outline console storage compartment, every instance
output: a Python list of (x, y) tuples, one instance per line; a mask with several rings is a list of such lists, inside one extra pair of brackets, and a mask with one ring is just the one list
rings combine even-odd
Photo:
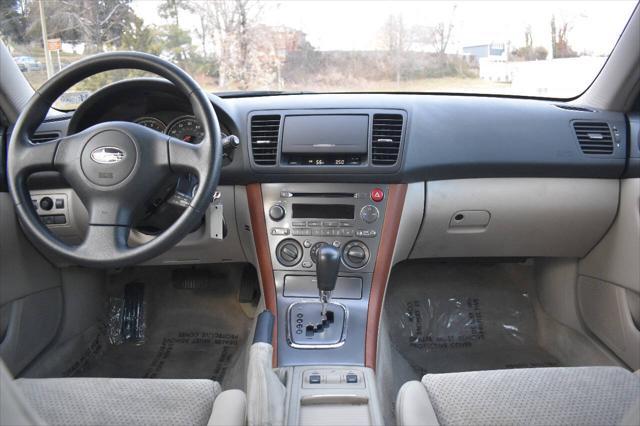
[(377, 392), (373, 370), (361, 367), (339, 366), (306, 366), (293, 368), (287, 391), (287, 411), (285, 424), (294, 424), (303, 426), (320, 425), (373, 425), (382, 424), (382, 414)]

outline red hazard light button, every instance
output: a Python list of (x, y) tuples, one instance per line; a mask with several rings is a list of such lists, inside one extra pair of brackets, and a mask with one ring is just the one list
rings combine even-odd
[(376, 188), (371, 191), (371, 199), (375, 202), (379, 202), (383, 200), (384, 198), (384, 194), (383, 190), (379, 188)]

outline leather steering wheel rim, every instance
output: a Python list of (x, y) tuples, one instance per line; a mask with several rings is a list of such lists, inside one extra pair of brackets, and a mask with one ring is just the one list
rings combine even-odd
[[(185, 237), (200, 221), (209, 205), (218, 183), (222, 164), (222, 146), (218, 120), (207, 94), (189, 75), (178, 67), (153, 55), (137, 52), (111, 52), (92, 56), (79, 61), (57, 73), (35, 92), (18, 118), (12, 132), (7, 153), (8, 186), (15, 205), (16, 214), (26, 235), (37, 247), (60, 256), (71, 263), (91, 267), (121, 267), (141, 263), (165, 252)], [(75, 84), (95, 74), (116, 69), (135, 69), (153, 73), (170, 81), (189, 101), (196, 117), (202, 125), (205, 136), (199, 144), (189, 144), (137, 124), (126, 122), (108, 122), (95, 125), (78, 133), (49, 142), (34, 144), (29, 138), (43, 120), (57, 98)], [(77, 246), (68, 245), (55, 237), (41, 221), (33, 206), (27, 186), (27, 179), (32, 173), (53, 170), (61, 173), (89, 210), (89, 225), (84, 242)], [(198, 177), (198, 189), (180, 217), (166, 230), (151, 241), (141, 246), (129, 247), (127, 241), (134, 212), (145, 197), (149, 197), (167, 174), (189, 171)]]

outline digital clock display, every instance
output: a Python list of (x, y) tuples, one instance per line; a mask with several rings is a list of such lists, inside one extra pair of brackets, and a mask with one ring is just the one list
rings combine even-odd
[(359, 165), (363, 162), (361, 156), (357, 155), (323, 155), (321, 156), (289, 156), (287, 163), (290, 165), (322, 166), (331, 166), (354, 165)]

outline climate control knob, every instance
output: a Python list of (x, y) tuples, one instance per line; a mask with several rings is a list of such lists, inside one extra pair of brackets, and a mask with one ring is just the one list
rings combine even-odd
[(294, 266), (298, 264), (302, 258), (303, 250), (300, 244), (296, 240), (292, 239), (286, 239), (279, 243), (276, 249), (276, 258), (283, 266), (290, 267)]
[(274, 204), (269, 210), (269, 216), (272, 220), (277, 222), (278, 221), (282, 220), (285, 216), (286, 212), (283, 206), (282, 206), (278, 204)]
[(344, 246), (342, 257), (345, 264), (351, 268), (356, 269), (362, 268), (366, 265), (368, 261), (370, 256), (368, 247), (364, 243), (360, 241), (355, 240), (348, 243)]

